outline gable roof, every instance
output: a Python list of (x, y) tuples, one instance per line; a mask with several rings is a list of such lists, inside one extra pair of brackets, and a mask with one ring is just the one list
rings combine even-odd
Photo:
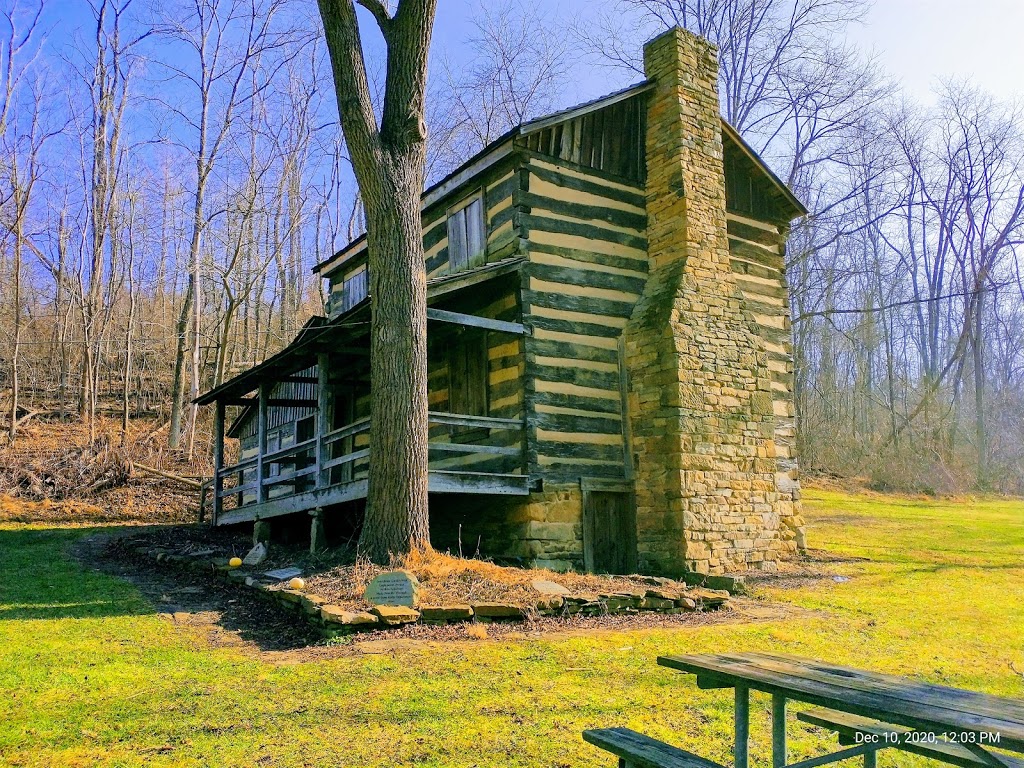
[[(515, 138), (528, 135), (560, 123), (593, 113), (651, 90), (655, 85), (653, 81), (644, 80), (609, 94), (517, 125), (487, 145), (437, 182), (426, 189), (421, 196), (421, 211), (427, 209), (513, 152)], [(745, 141), (734, 127), (722, 118), (723, 142), (731, 142), (736, 145), (755, 171), (761, 173), (771, 190), (773, 200), (790, 220), (808, 214), (807, 209), (780, 178), (771, 169), (754, 149)], [(314, 266), (312, 272), (325, 276), (353, 256), (366, 241), (365, 233), (348, 243), (335, 254)]]
[[(316, 315), (306, 322), (292, 341), (284, 348), (261, 363), (242, 372), (196, 398), (194, 402), (201, 406), (226, 398), (239, 398), (255, 390), (261, 380), (287, 375), (302, 368), (316, 363), (317, 353), (328, 347), (343, 352), (346, 344), (369, 334), (370, 300), (368, 296), (341, 314), (331, 319)], [(480, 284), (517, 271), (524, 261), (521, 257), (511, 257), (470, 269), (438, 276), (427, 280), (427, 299), (431, 302), (449, 294), (469, 289)]]

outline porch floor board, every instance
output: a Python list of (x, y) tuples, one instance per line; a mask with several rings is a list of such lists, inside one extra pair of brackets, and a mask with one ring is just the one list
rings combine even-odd
[[(368, 485), (367, 480), (363, 479), (281, 497), (258, 504), (250, 504), (221, 513), (214, 523), (219, 526), (253, 521), (302, 512), (355, 500), (366, 498)], [(527, 496), (530, 492), (530, 477), (523, 475), (429, 470), (428, 475), (428, 490), (432, 493), (457, 493), (466, 494)]]

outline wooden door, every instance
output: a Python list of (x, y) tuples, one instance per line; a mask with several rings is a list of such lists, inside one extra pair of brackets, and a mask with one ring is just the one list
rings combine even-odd
[(636, 521), (633, 494), (628, 492), (601, 490), (585, 490), (583, 499), (584, 563), (587, 571), (596, 573), (629, 574), (636, 572)]

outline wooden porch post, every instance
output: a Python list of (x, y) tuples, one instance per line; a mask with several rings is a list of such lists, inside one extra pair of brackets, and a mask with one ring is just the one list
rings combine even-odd
[(328, 353), (319, 353), (317, 357), (318, 385), (317, 403), (318, 413), (317, 417), (316, 470), (316, 488), (326, 488), (330, 483), (329, 470), (323, 468), (329, 460), (329, 453), (323, 439), (331, 429), (329, 377), (330, 359)]
[(214, 439), (214, 478), (213, 487), (212, 518), (213, 526), (217, 525), (223, 506), (222, 492), (223, 488), (224, 443), (225, 435), (225, 403), (221, 400), (217, 400), (215, 404)]
[(256, 471), (257, 493), (257, 503), (264, 503), (267, 499), (267, 489), (264, 484), (265, 470), (263, 458), (266, 450), (267, 416), (269, 388), (268, 383), (264, 381), (259, 383), (258, 396), (257, 421), (257, 443), (258, 447), (257, 454)]

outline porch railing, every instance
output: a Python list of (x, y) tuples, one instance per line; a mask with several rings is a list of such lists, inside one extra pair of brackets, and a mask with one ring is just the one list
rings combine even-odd
[[(236, 508), (261, 503), (302, 492), (327, 488), (365, 477), (369, 464), (370, 453), (368, 442), (370, 419), (366, 416), (347, 425), (279, 449), (258, 454), (218, 469), (212, 481), (214, 523), (223, 509), (225, 500), (234, 497)], [(465, 460), (501, 464), (503, 472), (526, 471), (525, 420), (436, 412), (428, 412), (428, 425), (430, 430), (428, 467), (433, 470), (450, 471), (462, 467), (465, 471), (478, 472), (482, 470), (465, 465)], [(282, 493), (275, 493), (273, 489), (291, 485)], [(514, 432), (518, 435), (502, 439), (507, 432)]]

